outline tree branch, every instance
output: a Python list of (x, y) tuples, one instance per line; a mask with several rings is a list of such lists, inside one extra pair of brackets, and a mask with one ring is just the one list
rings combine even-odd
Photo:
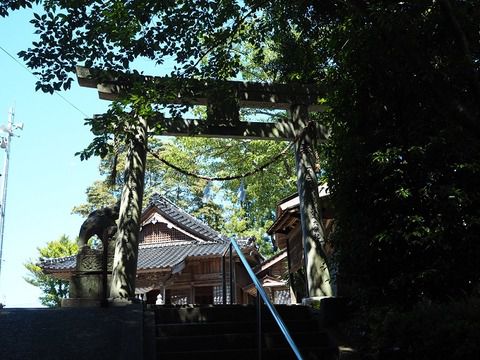
[(244, 22), (261, 4), (256, 4), (258, 5), (252, 7), (245, 15), (239, 18), (232, 28), (230, 33), (226, 39), (219, 39), (217, 38), (214, 42), (207, 50), (200, 54), (200, 55), (196, 62), (187, 69), (192, 69), (196, 68), (201, 61), (210, 53), (216, 48), (222, 44), (226, 42), (226, 46), (230, 46), (233, 40), (234, 36), (240, 28)]
[(480, 86), (478, 73), (474, 64), (473, 58), (467, 37), (460, 24), (455, 14), (450, 0), (440, 0), (441, 8), (446, 16), (449, 22), (454, 35), (458, 46), (459, 46), (464, 58), (465, 64), (471, 76), (469, 76), (472, 89), (477, 99), (476, 103), (479, 104), (480, 100)]

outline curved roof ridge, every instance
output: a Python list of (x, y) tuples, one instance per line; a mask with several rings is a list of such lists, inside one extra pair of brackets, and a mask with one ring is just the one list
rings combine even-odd
[(190, 245), (202, 246), (203, 245), (211, 245), (218, 244), (218, 242), (214, 241), (209, 241), (205, 240), (199, 241), (187, 241), (189, 240), (181, 241), (177, 240), (175, 241), (165, 241), (153, 243), (141, 243), (139, 244), (139, 248), (151, 248), (172, 247)]
[(77, 255), (78, 254), (73, 254), (75, 255), (71, 255), (57, 258), (40, 258), (40, 263), (47, 264), (52, 264), (67, 261), (72, 259), (76, 257)]
[(158, 193), (154, 193), (150, 198), (148, 207), (155, 206), (172, 221), (176, 223), (180, 226), (189, 230), (203, 239), (224, 243), (225, 241), (220, 233), (213, 229), (207, 224), (191, 215), (179, 207), (172, 201)]

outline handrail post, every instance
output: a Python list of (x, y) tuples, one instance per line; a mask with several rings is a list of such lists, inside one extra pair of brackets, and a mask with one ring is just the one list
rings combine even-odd
[(229, 250), (229, 274), (230, 292), (230, 304), (233, 304), (233, 267), (232, 263), (233, 257), (232, 243), (230, 243)]
[(222, 257), (222, 301), (223, 305), (226, 305), (227, 290), (226, 287), (226, 266), (225, 253)]
[(232, 247), (234, 247), (240, 260), (254, 284), (257, 290), (257, 296), (262, 298), (265, 304), (267, 309), (269, 310), (280, 329), (288, 343), (291, 349), (294, 353), (297, 360), (304, 360), (299, 350), (291, 336), (285, 324), (281, 318), (278, 312), (274, 306), (269, 298), (260, 282), (247, 261), (241, 249), (234, 239), (230, 239), (230, 255), (232, 251)]
[(262, 309), (261, 311), (262, 304), (261, 297), (257, 290), (257, 299), (256, 303), (257, 307), (257, 340), (258, 356), (258, 360), (262, 360)]

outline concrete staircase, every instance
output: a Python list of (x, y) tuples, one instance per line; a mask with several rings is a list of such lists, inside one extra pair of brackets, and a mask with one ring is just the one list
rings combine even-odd
[[(206, 359), (253, 360), (258, 358), (256, 308), (252, 305), (231, 305), (197, 306), (189, 305), (185, 306), (156, 306), (152, 308), (155, 318), (155, 329), (156, 359), (161, 360)], [(322, 329), (310, 308), (301, 306), (282, 306), (276, 307), (300, 350), (304, 359), (316, 359), (329, 360), (338, 359), (338, 349), (332, 342), (327, 332)], [(263, 346), (262, 359), (292, 359), (296, 358), (267, 309), (263, 308), (262, 340)]]

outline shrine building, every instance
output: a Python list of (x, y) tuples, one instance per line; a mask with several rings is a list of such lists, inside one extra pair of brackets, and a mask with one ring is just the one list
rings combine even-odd
[[(233, 302), (238, 304), (252, 302), (252, 294), (245, 289), (249, 284), (248, 275), (235, 252), (230, 256), (229, 241), (207, 225), (185, 212), (165, 197), (154, 194), (142, 214), (137, 269), (136, 287), (135, 292), (137, 297), (148, 303), (155, 304), (215, 304), (230, 303), (230, 294), (233, 294)], [(48, 274), (58, 279), (71, 280), (76, 268), (76, 255), (52, 259), (45, 259), (39, 264), (45, 274)], [(237, 240), (245, 256), (252, 267), (259, 265), (263, 260), (253, 240)], [(229, 290), (232, 283), (232, 291)]]

